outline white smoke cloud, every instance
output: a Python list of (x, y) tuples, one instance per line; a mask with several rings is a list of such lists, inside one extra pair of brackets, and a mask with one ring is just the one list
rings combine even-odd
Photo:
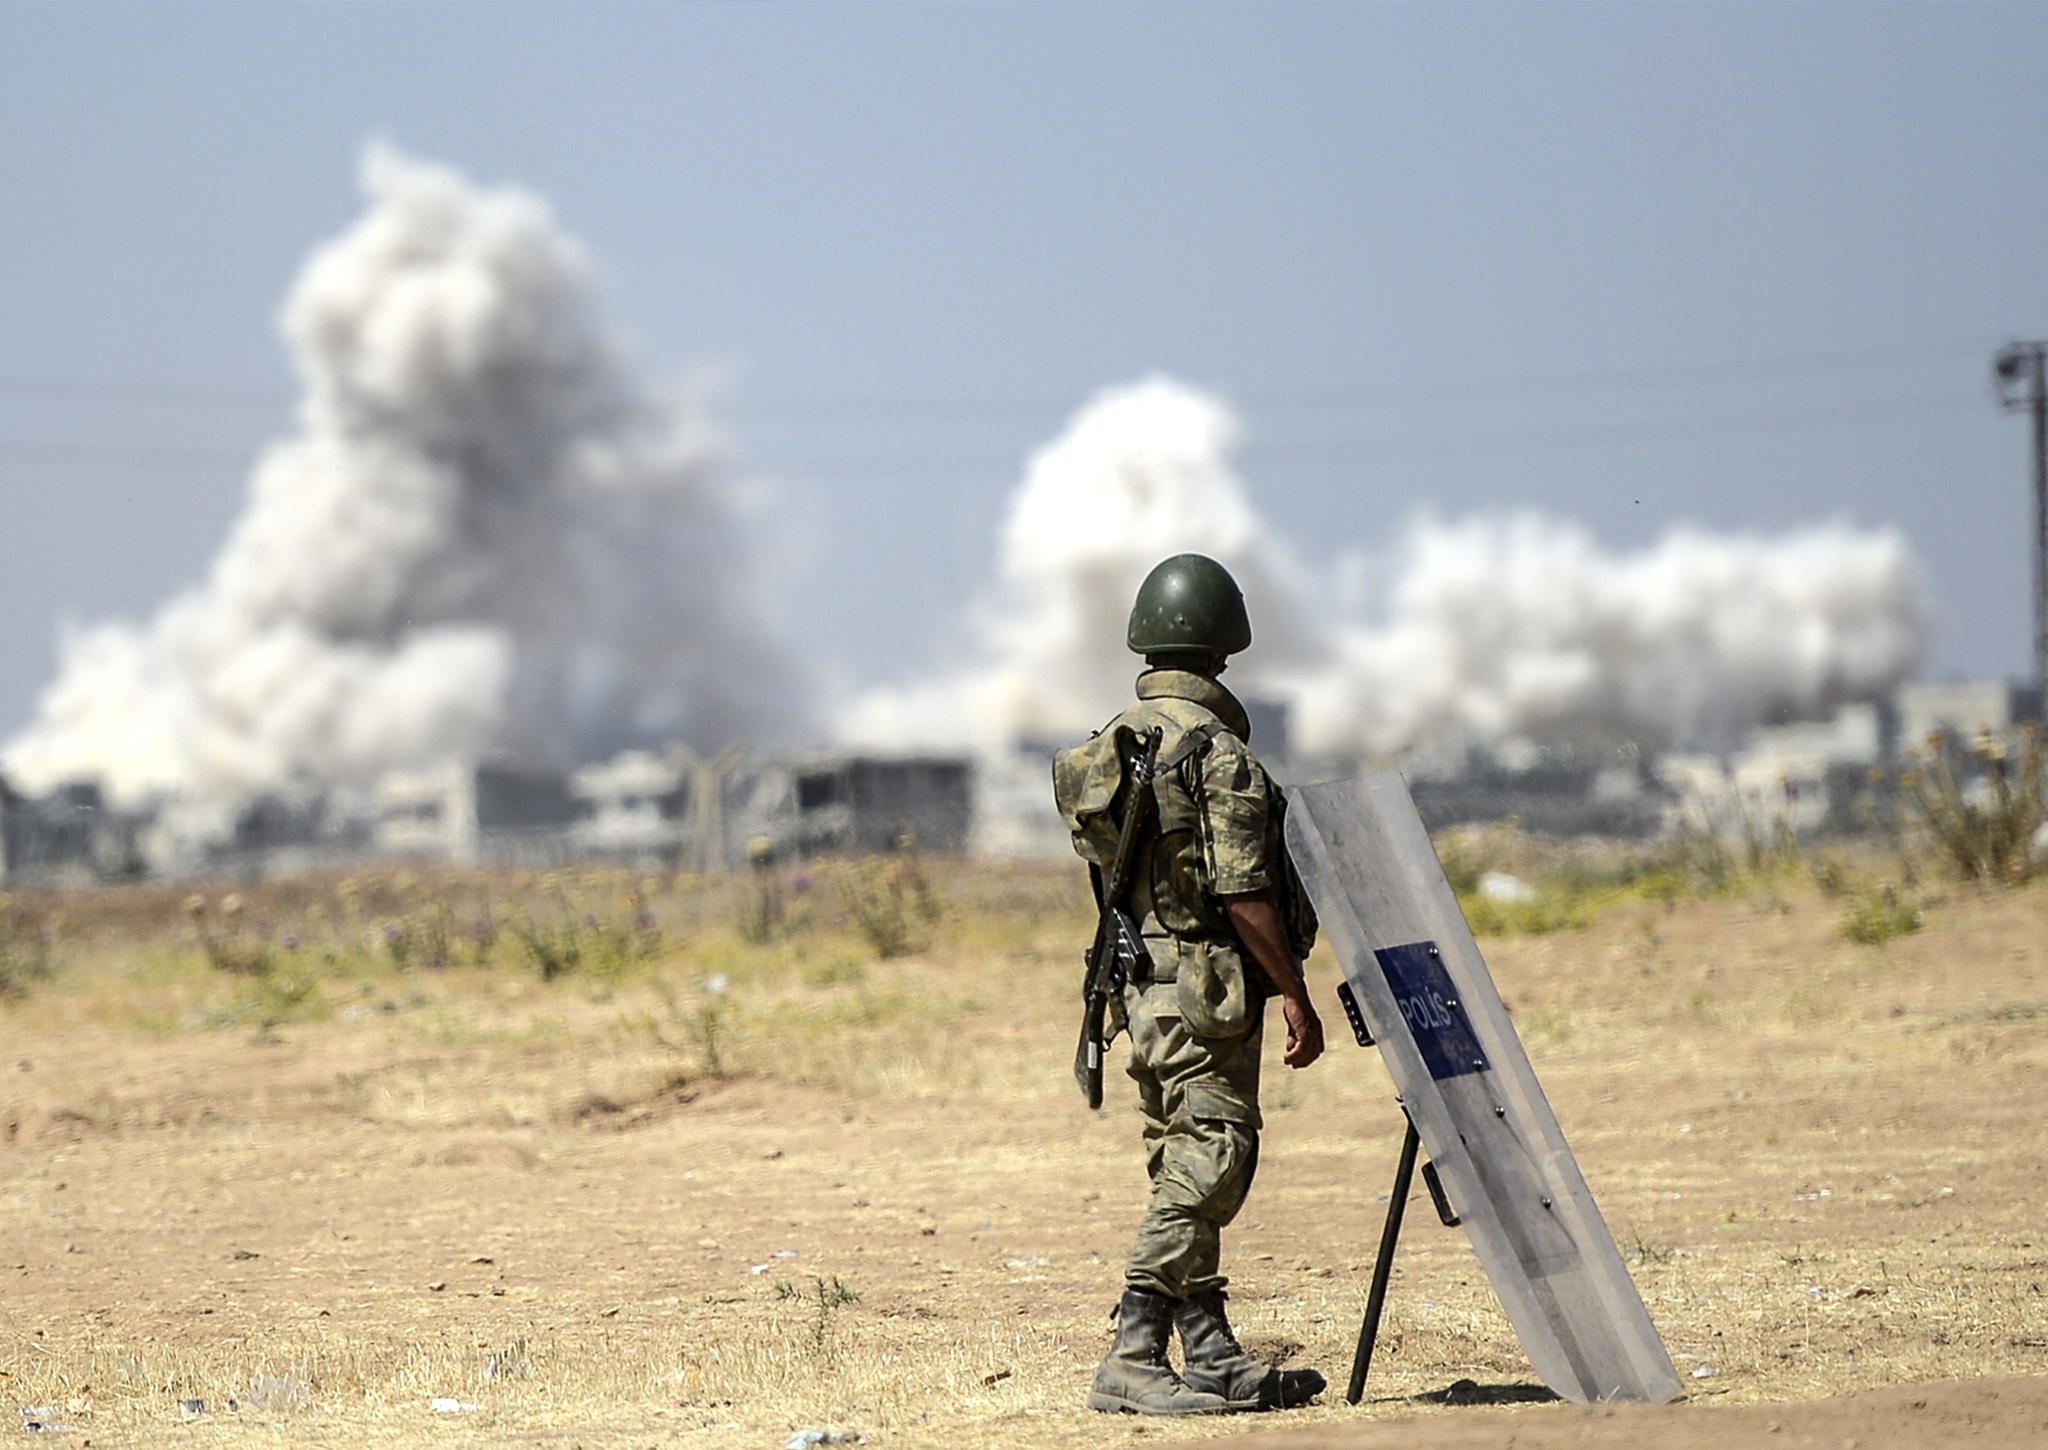
[[(389, 769), (489, 753), (560, 767), (679, 736), (709, 748), (803, 733), (804, 676), (775, 645), (764, 555), (701, 418), (642, 379), (602, 311), (589, 264), (538, 199), (373, 147), (363, 160), (364, 216), (309, 260), (288, 297), (281, 324), (304, 388), (298, 432), (259, 460), (243, 512), (204, 579), (139, 626), (112, 622), (69, 634), (31, 724), (0, 755), (9, 777), (31, 791), (97, 778), (123, 803), (166, 793), (220, 821), (254, 795), (366, 782)], [(1256, 641), (1229, 676), (1239, 691), (1293, 702), (1297, 740), (1311, 751), (1386, 755), (1439, 739), (1592, 734), (1656, 744), (1729, 742), (1749, 725), (1879, 693), (1921, 663), (1933, 635), (1922, 571), (1899, 534), (1830, 524), (1767, 540), (1678, 530), (1647, 550), (1613, 552), (1578, 527), (1533, 515), (1418, 522), (1386, 553), (1311, 570), (1259, 512), (1235, 466), (1239, 421), (1222, 400), (1161, 377), (1101, 392), (1029, 460), (1000, 535), (996, 581), (968, 612), (969, 659), (934, 679), (864, 693), (833, 724), (850, 744), (977, 746), (1080, 735), (1124, 704), (1137, 663), (1122, 647), (1128, 604), (1145, 573), (1166, 554), (1195, 549), (1225, 561), (1246, 589)], [(1352, 576), (1379, 583), (1376, 604), (1340, 605)]]
[[(1291, 701), (1297, 743), (1312, 752), (1384, 756), (1440, 740), (1591, 736), (1656, 745), (1727, 745), (1764, 720), (1807, 716), (1884, 691), (1921, 665), (1933, 641), (1932, 612), (1922, 570), (1901, 534), (1830, 523), (1767, 539), (1677, 529), (1646, 550), (1610, 551), (1582, 527), (1532, 514), (1416, 521), (1380, 560), (1351, 555), (1321, 575), (1305, 567), (1256, 509), (1232, 461), (1241, 430), (1224, 402), (1167, 379), (1102, 392), (1029, 462), (1000, 540), (997, 584), (973, 612), (971, 661), (949, 675), (860, 697), (839, 723), (847, 738), (868, 743), (966, 744), (989, 750), (1020, 739), (1071, 738), (1099, 724), (1126, 702), (1137, 662), (1122, 646), (1129, 603), (1144, 575), (1164, 555), (1191, 549), (1220, 558), (1244, 584), (1256, 636), (1229, 676), (1237, 690)], [(1343, 579), (1380, 579), (1379, 604), (1350, 603)]]
[(1378, 620), (1348, 622), (1334, 634), (1329, 662), (1296, 681), (1301, 733), (1310, 748), (1384, 754), (1441, 738), (1592, 737), (1657, 745), (1733, 746), (1751, 726), (1777, 719), (1812, 717), (1846, 701), (1876, 697), (1920, 667), (1933, 641), (1932, 613), (1922, 570), (1902, 534), (1832, 522), (1769, 538), (1721, 535), (1680, 527), (1644, 550), (1609, 551), (1577, 524), (1525, 513), (1413, 524), (1396, 552), (1389, 606)]
[(1226, 563), (1246, 591), (1261, 663), (1300, 661), (1305, 645), (1290, 553), (1255, 511), (1230, 462), (1241, 430), (1223, 402), (1168, 379), (1154, 378), (1103, 392), (1080, 409), (1060, 435), (1031, 456), (1003, 526), (994, 589), (971, 606), (972, 662), (954, 673), (904, 687), (877, 689), (859, 697), (838, 723), (844, 739), (878, 747), (918, 743), (996, 748), (1019, 738), (1065, 737), (1102, 722), (1128, 694), (1134, 660), (1123, 647), (1132, 596), (1148, 571), (1166, 555), (1198, 549)]
[(659, 396), (640, 378), (602, 313), (588, 262), (538, 199), (517, 189), (479, 190), (455, 172), (373, 145), (361, 165), (367, 212), (307, 262), (284, 307), (281, 326), (304, 388), (298, 435), (273, 447), (254, 468), (246, 507), (204, 580), (141, 626), (103, 623), (62, 640), (60, 673), (3, 759), (9, 776), (31, 789), (96, 778), (123, 802), (163, 792), (226, 810), (255, 794), (367, 780), (391, 767), (489, 751), (559, 765), (678, 735), (712, 745), (800, 725), (793, 673), (766, 636), (756, 553), (708, 432), (690, 408)]

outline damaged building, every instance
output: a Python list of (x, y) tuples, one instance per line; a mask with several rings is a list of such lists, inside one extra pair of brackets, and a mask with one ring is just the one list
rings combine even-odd
[(730, 819), (732, 836), (746, 850), (763, 841), (778, 857), (882, 853), (910, 847), (940, 853), (962, 853), (969, 848), (975, 816), (975, 766), (966, 758), (938, 756), (894, 757), (820, 754), (770, 764), (742, 776)]
[(1989, 791), (1976, 743), (1989, 743), (1995, 756), (2013, 758), (2027, 726), (2041, 717), (2037, 691), (2003, 680), (1906, 683), (1888, 701), (1847, 704), (1826, 720), (1763, 727), (1749, 733), (1741, 748), (1725, 756), (1672, 754), (1658, 762), (1657, 773), (1677, 794), (1684, 823), (1732, 836), (1787, 833), (1797, 836), (1862, 834), (1897, 829), (1899, 774), (1938, 749), (1967, 790)]
[(278, 877), (384, 859), (548, 869), (583, 862), (614, 862), (650, 869), (720, 870), (764, 853), (777, 860), (915, 849), (951, 854), (971, 849), (976, 815), (976, 770), (965, 757), (814, 753), (789, 757), (750, 757), (735, 749), (707, 759), (677, 745), (663, 752), (636, 751), (568, 772), (541, 771), (501, 762), (450, 762), (386, 774), (368, 788), (290, 799), (265, 795), (244, 807), (224, 828), (186, 818), (171, 805), (129, 815), (104, 810), (97, 787), (81, 784), (33, 799), (0, 784), (0, 884), (72, 886), (139, 877)]
[(130, 814), (109, 809), (96, 783), (71, 783), (43, 797), (26, 796), (0, 777), (0, 887), (69, 887), (134, 879), (146, 871), (140, 840), (143, 821)]
[(374, 788), (371, 838), (378, 856), (434, 859), (462, 865), (493, 864), (549, 869), (574, 859), (569, 829), (577, 815), (567, 776), (495, 763), (449, 762), (429, 769), (388, 773)]
[(1845, 706), (1828, 720), (1764, 727), (1750, 733), (1741, 749), (1729, 755), (1671, 754), (1658, 761), (1657, 773), (1676, 795), (1681, 824), (1732, 838), (1785, 834), (1797, 836), (1854, 834), (1879, 828), (1890, 795), (1884, 768), (1895, 755), (1895, 736), (1888, 713), (1869, 703)]
[[(675, 743), (558, 773), (495, 760), (452, 762), (387, 774), (369, 786), (293, 799), (261, 797), (223, 826), (164, 801), (152, 810), (113, 811), (90, 783), (31, 797), (0, 780), (0, 885), (61, 887), (152, 877), (276, 877), (388, 859), (548, 869), (580, 862), (609, 862), (649, 869), (720, 871), (754, 860), (882, 853), (905, 848), (1007, 859), (1069, 859), (1070, 841), (1050, 798), (1051, 741), (1033, 739), (981, 757), (833, 752), (757, 756), (735, 746), (710, 757)], [(1535, 834), (1639, 838), (1686, 827), (1728, 833), (1844, 834), (1895, 828), (1897, 771), (1938, 740), (1972, 790), (1984, 767), (1971, 745), (1984, 737), (2012, 748), (2039, 705), (2028, 690), (1997, 681), (1908, 685), (1883, 704), (1850, 704), (1828, 719), (1757, 728), (1731, 753), (1645, 755), (1628, 746), (1465, 741), (1411, 752), (1399, 765), (1430, 828), (1513, 819)], [(1248, 701), (1256, 749), (1282, 784), (1342, 778), (1369, 767), (1350, 759), (1307, 759), (1292, 751), (1285, 706)]]
[(1634, 746), (1602, 747), (1571, 743), (1543, 746), (1518, 739), (1495, 745), (1470, 744), (1450, 756), (1419, 762), (1406, 773), (1417, 809), (1430, 829), (1514, 819), (1531, 832), (1560, 836), (1589, 835), (1636, 838), (1652, 835), (1664, 826), (1672, 799)]

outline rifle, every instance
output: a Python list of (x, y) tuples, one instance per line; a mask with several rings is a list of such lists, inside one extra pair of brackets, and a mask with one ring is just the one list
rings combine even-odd
[(1102, 1071), (1105, 1015), (1111, 993), (1121, 991), (1131, 968), (1144, 959), (1146, 951), (1136, 923), (1124, 906), (1130, 890), (1139, 844), (1157, 806), (1151, 785), (1164, 732), (1156, 726), (1144, 734), (1144, 754), (1126, 760), (1125, 807), (1115, 851), (1106, 878), (1095, 875), (1100, 916), (1096, 939), (1084, 956), (1084, 1015), (1073, 1066), (1074, 1077), (1092, 1111), (1100, 1108), (1103, 1100)]

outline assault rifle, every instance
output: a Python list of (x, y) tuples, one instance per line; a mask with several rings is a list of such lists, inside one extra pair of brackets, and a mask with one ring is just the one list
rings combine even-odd
[(1120, 992), (1131, 971), (1147, 953), (1136, 922), (1125, 908), (1140, 843), (1157, 805), (1151, 784), (1164, 731), (1156, 727), (1145, 733), (1143, 755), (1125, 759), (1125, 804), (1116, 847), (1106, 877), (1099, 871), (1091, 872), (1101, 913), (1097, 934), (1085, 957), (1083, 1020), (1073, 1066), (1074, 1077), (1091, 1110), (1100, 1109), (1103, 1099), (1104, 1018), (1111, 995)]

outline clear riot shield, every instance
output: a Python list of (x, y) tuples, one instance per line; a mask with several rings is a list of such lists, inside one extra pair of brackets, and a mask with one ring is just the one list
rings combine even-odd
[(1290, 789), (1286, 831), (1289, 848), (1356, 1003), (1458, 1216), (1535, 1369), (1549, 1387), (1572, 1401), (1670, 1401), (1682, 1386), (1533, 1072), (1401, 776), (1387, 772), (1359, 780)]

